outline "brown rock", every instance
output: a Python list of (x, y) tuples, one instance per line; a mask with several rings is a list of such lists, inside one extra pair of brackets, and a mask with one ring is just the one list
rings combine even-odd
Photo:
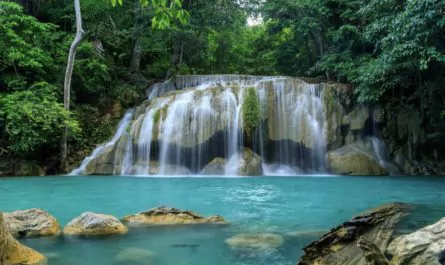
[(31, 209), (27, 210), (22, 210), (9, 213), (4, 213), (4, 218), (7, 225), (9, 231), (11, 235), (17, 238), (44, 237), (56, 236), (60, 234), (61, 230), (60, 224), (58, 222), (54, 217), (47, 212), (41, 209)]
[(102, 236), (120, 234), (124, 234), (128, 232), (128, 229), (115, 217), (110, 215), (100, 214), (89, 212), (85, 212), (80, 216), (70, 221), (64, 229), (63, 232), (66, 235), (91, 236)]
[(147, 211), (138, 213), (133, 215), (128, 215), (123, 218), (123, 222), (132, 224), (153, 225), (169, 225), (192, 224), (226, 224), (224, 218), (218, 215), (212, 216), (206, 218), (190, 211), (181, 210), (179, 209), (162, 206), (147, 210)]
[(393, 203), (387, 204), (359, 215), (335, 228), (328, 233), (324, 235), (318, 240), (313, 242), (304, 248), (305, 253), (300, 259), (297, 265), (365, 265), (366, 261), (361, 251), (357, 246), (357, 241), (361, 236), (374, 244), (382, 251), (386, 250), (394, 230), (399, 221), (406, 215), (408, 208), (405, 204)]
[(43, 255), (32, 249), (20, 244), (8, 231), (4, 220), (3, 213), (0, 212), (0, 265), (42, 265), (46, 264), (47, 260)]

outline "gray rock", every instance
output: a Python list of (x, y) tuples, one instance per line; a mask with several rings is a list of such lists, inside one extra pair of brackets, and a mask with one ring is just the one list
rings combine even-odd
[(391, 265), (402, 265), (406, 264), (415, 265), (441, 265), (440, 258), (445, 248), (445, 218), (443, 218), (434, 224), (425, 227), (410, 234), (398, 237), (392, 241), (388, 248), (388, 252), (392, 254), (393, 258), (391, 261)]

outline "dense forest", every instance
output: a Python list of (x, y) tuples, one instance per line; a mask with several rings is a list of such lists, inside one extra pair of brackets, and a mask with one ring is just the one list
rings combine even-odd
[(65, 110), (63, 103), (63, 87), (69, 48), (75, 36), (76, 22), (73, 0), (22, 0), (0, 2), (0, 174), (39, 174), (40, 166), (49, 174), (60, 172), (60, 142), (65, 126), (69, 129), (68, 147), (70, 164), (76, 164), (97, 145), (110, 137), (125, 110), (143, 101), (148, 87), (152, 84), (180, 74), (237, 74), (302, 76), (315, 77), (321, 81), (353, 84), (358, 102), (366, 104), (391, 104), (394, 108), (419, 110), (421, 123), (428, 133), (426, 138), (429, 145), (443, 145), (445, 110), (445, 0), (276, 0), (272, 1), (250, 0), (197, 0), (171, 1), (163, 0), (140, 1), (80, 0), (84, 35), (77, 51), (71, 85), (71, 110)]

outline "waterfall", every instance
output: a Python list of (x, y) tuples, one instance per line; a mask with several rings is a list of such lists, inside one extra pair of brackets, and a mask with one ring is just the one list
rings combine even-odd
[[(148, 100), (134, 110), (134, 117), (128, 112), (122, 121), (116, 133), (111, 141), (95, 150), (91, 156), (85, 159), (81, 166), (73, 174), (88, 174), (95, 173), (94, 166), (102, 168), (101, 173), (112, 168), (109, 174), (132, 175), (158, 174), (162, 175), (181, 174), (197, 174), (216, 158), (223, 163), (221, 174), (237, 175), (241, 164), (247, 167), (255, 167), (257, 158), (251, 159), (245, 155), (252, 155), (260, 158), (260, 171), (267, 175), (294, 175), (306, 172), (324, 172), (325, 166), (326, 143), (325, 128), (326, 124), (323, 109), (323, 91), (320, 85), (309, 84), (299, 79), (286, 77), (224, 75), (178, 76), (163, 83), (153, 85), (149, 90)], [(243, 113), (242, 109), (246, 89), (255, 89), (259, 104), (260, 117), (251, 141), (244, 140)], [(84, 171), (93, 160), (90, 171)]]
[(84, 174), (86, 168), (89, 163), (93, 160), (98, 157), (109, 147), (113, 147), (116, 143), (126, 131), (130, 123), (133, 116), (133, 110), (130, 110), (126, 112), (126, 113), (120, 122), (119, 121), (118, 127), (116, 132), (110, 141), (96, 148), (92, 153), (92, 154), (84, 159), (81, 164), (78, 168), (69, 173), (69, 175), (75, 175)]

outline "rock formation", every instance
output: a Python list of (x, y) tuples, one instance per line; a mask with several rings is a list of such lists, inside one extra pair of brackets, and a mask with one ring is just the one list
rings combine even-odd
[(128, 232), (128, 230), (116, 217), (109, 215), (100, 214), (89, 212), (85, 212), (71, 221), (64, 227), (63, 232), (65, 235), (86, 236), (102, 236), (120, 234), (124, 234)]
[(193, 224), (225, 224), (227, 223), (220, 215), (210, 216), (206, 218), (190, 211), (181, 210), (179, 209), (162, 206), (154, 208), (132, 215), (125, 216), (122, 220), (124, 223), (136, 225), (170, 225)]
[(361, 250), (357, 246), (357, 242), (360, 237), (372, 242), (379, 250), (385, 250), (391, 238), (393, 232), (396, 226), (401, 219), (407, 212), (407, 206), (402, 204), (395, 203), (393, 204), (387, 204), (359, 215), (335, 228), (320, 238), (304, 248), (304, 255), (299, 259), (298, 265), (365, 265), (366, 261)]
[(41, 254), (21, 244), (9, 233), (2, 213), (0, 211), (0, 265), (42, 265), (46, 264), (46, 258)]
[(17, 238), (41, 237), (56, 236), (60, 234), (61, 230), (60, 224), (58, 222), (54, 217), (47, 212), (41, 209), (31, 209), (27, 210), (16, 211), (9, 213), (4, 213), (4, 218), (8, 228), (10, 234)]
[(388, 248), (388, 252), (394, 257), (391, 261), (391, 265), (402, 265), (406, 264), (415, 265), (436, 265), (445, 264), (445, 261), (443, 255), (445, 248), (445, 218), (442, 219), (431, 225), (425, 227), (410, 234), (398, 237), (392, 241)]
[[(225, 160), (227, 165), (236, 153), (243, 152), (243, 148), (251, 148), (261, 157), (262, 163), (277, 164), (289, 167), (296, 167), (307, 172), (326, 172), (325, 159), (328, 159), (328, 171), (335, 174), (372, 175), (385, 175), (389, 173), (430, 174), (445, 172), (445, 163), (439, 163), (439, 152), (423, 152), (421, 147), (425, 144), (427, 135), (421, 125), (421, 120), (417, 110), (395, 109), (391, 106), (367, 106), (356, 102), (353, 86), (342, 84), (311, 84), (297, 78), (225, 75), (210, 75), (206, 76), (176, 76), (166, 82), (152, 86), (149, 98), (134, 110), (134, 114), (127, 126), (118, 128), (121, 134), (92, 158), (85, 162), (78, 174), (108, 174), (135, 175), (162, 174), (213, 174), (222, 170), (215, 163)], [(256, 90), (259, 113), (259, 121), (249, 121), (243, 115), (242, 108), (247, 91)], [(377, 137), (386, 143), (385, 156), (379, 158), (378, 150), (353, 148), (361, 145), (371, 137)], [(247, 136), (245, 124), (255, 124), (251, 131)], [(154, 168), (150, 165), (154, 162), (160, 166)], [(425, 151), (433, 148), (425, 145)], [(224, 174), (231, 174), (225, 169)]]
[(357, 247), (361, 249), (366, 262), (366, 265), (390, 265), (390, 264), (387, 259), (376, 245), (362, 237), (361, 236), (357, 242)]

